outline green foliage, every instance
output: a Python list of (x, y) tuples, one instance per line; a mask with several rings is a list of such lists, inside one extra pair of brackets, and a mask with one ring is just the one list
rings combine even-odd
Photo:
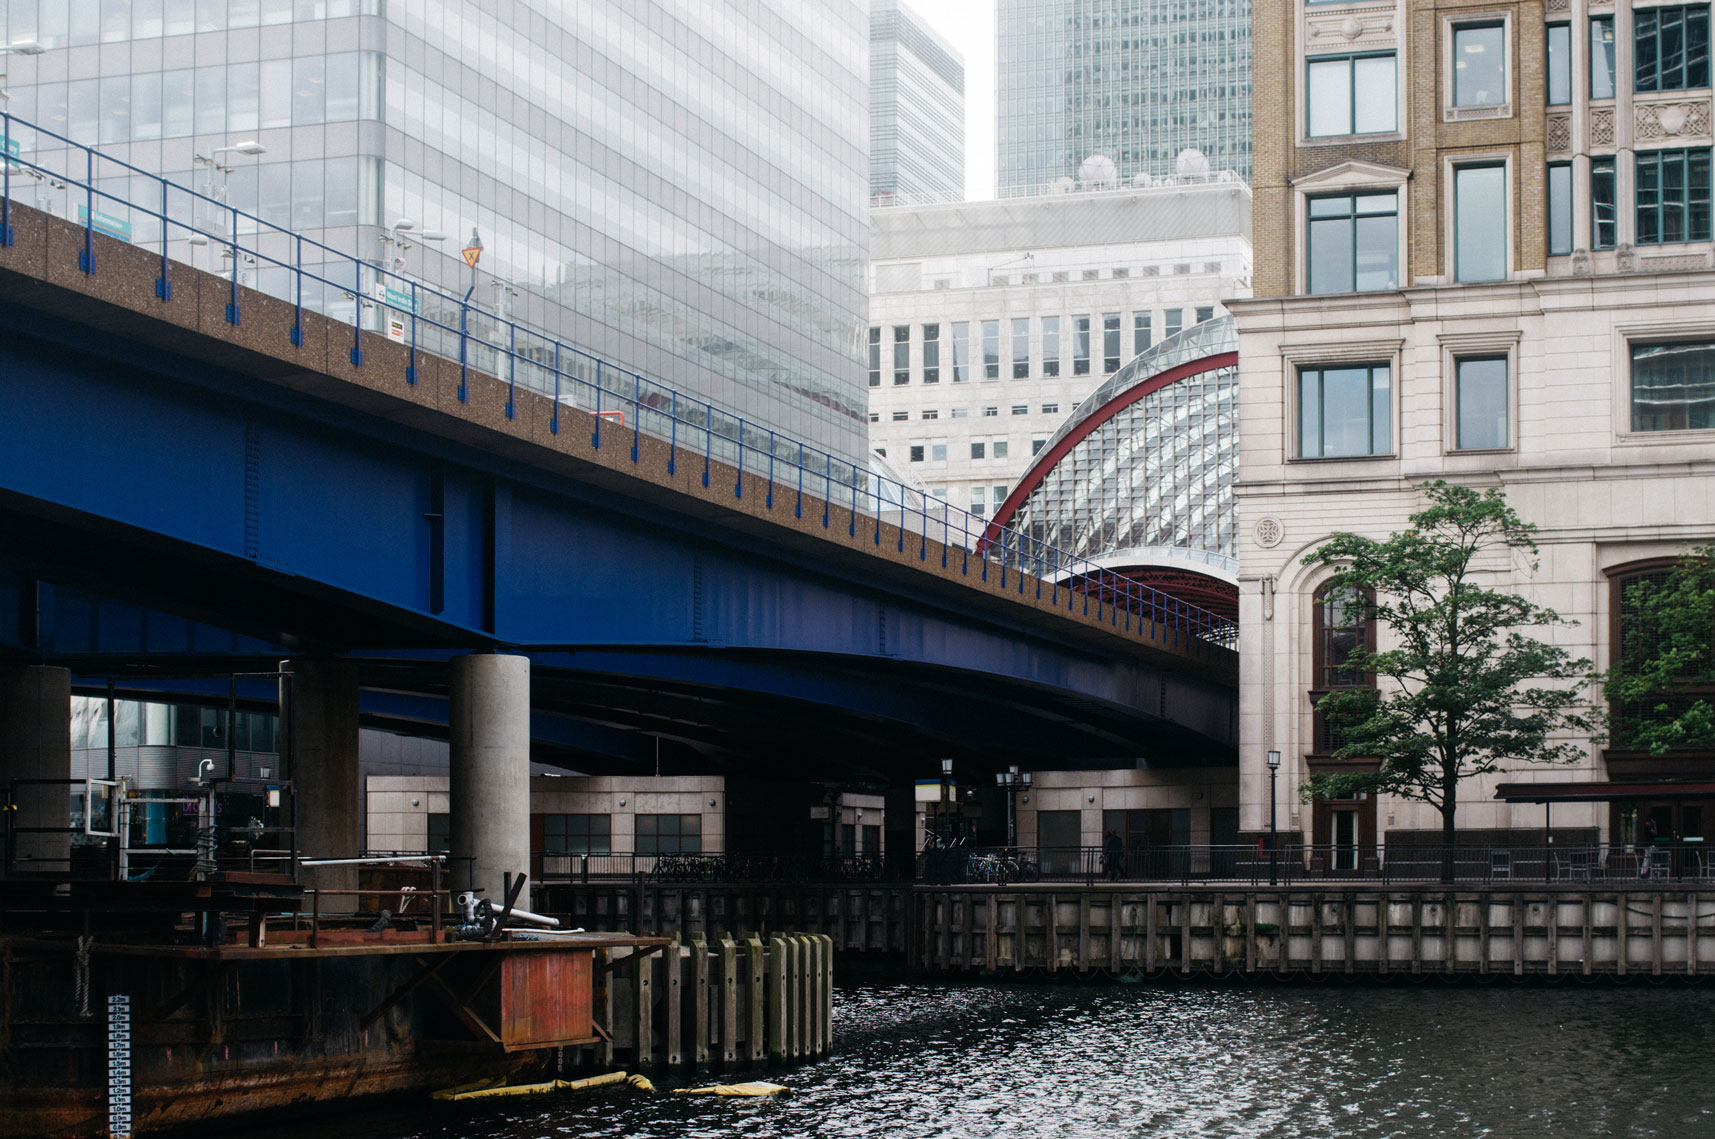
[(1679, 747), (1715, 748), (1715, 710), (1707, 693), (1696, 690), (1715, 686), (1715, 546), (1696, 547), (1676, 562), (1661, 583), (1643, 579), (1628, 586), (1623, 597), (1624, 617), (1619, 659), (1605, 680), (1607, 693), (1622, 709), (1619, 743), (1658, 755)]
[(1590, 663), (1520, 631), (1574, 624), (1521, 596), (1482, 585), (1484, 555), (1502, 552), (1532, 573), (1536, 568), (1535, 527), (1519, 518), (1496, 488), (1482, 492), (1438, 480), (1421, 486), (1428, 505), (1410, 517), (1410, 528), (1383, 541), (1338, 532), (1304, 561), (1336, 568), (1331, 588), (1350, 590), (1381, 632), (1382, 652), (1356, 648), (1346, 666), (1375, 678), (1376, 687), (1335, 690), (1319, 706), (1347, 741), (1334, 754), (1338, 760), (1375, 760), (1375, 772), (1314, 776), (1305, 787), (1306, 797), (1347, 797), (1358, 791), (1386, 792), (1432, 804), (1442, 813), (1444, 841), (1452, 843), (1459, 781), (1497, 770), (1503, 762), (1573, 763), (1585, 756), (1582, 742), (1598, 739), (1605, 717), (1585, 696), (1594, 678)]

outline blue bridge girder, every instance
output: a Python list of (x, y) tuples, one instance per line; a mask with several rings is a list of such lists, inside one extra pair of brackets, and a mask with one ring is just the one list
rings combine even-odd
[[(591, 726), (582, 745), (562, 731), (568, 749), (628, 756), (627, 736), (674, 734), (675, 709), (726, 702), (726, 712), (683, 725), (686, 745), (734, 756), (759, 740), (779, 745), (815, 724), (876, 725), (873, 740), (1036, 754), (1052, 748), (1057, 730), (1072, 753), (1118, 757), (1164, 751), (1230, 756), (1236, 731), (1232, 653), (1183, 636), (1127, 636), (1113, 612), (1106, 623), (1078, 619), (1069, 593), (1062, 612), (1033, 601), (1015, 567), (1006, 588), (975, 589), (952, 570), (938, 572), (924, 541), (921, 567), (890, 553), (877, 523), (875, 551), (772, 519), (755, 500), (716, 510), (666, 479), (629, 479), (549, 453), (497, 420), (494, 383), (472, 376), (470, 404), (436, 405), (433, 359), (417, 357), (419, 384), (395, 397), (293, 360), (289, 345), (270, 356), (253, 345), (268, 330), (268, 297), (247, 303), (247, 327), (225, 339), (187, 326), (173, 304), (127, 300), (125, 247), (104, 248), (106, 280), (34, 265), (14, 245), (0, 256), (0, 562), (17, 603), (0, 606), (0, 651), (69, 662), (86, 675), (143, 670), (169, 676), (304, 653), (352, 655), (365, 663), (366, 713), (378, 722), (427, 723), (435, 682), (397, 679), (455, 652), (494, 648), (531, 652), (539, 666), (546, 743), (556, 722)], [(661, 709), (625, 708), (605, 723), (595, 703), (626, 691), (672, 693)], [(38, 225), (51, 262), (56, 221), (13, 208), (20, 241)], [(195, 297), (199, 278), (229, 284), (175, 265), (175, 298)], [(394, 345), (372, 348), (373, 386)], [(770, 707), (786, 730), (769, 731)]]

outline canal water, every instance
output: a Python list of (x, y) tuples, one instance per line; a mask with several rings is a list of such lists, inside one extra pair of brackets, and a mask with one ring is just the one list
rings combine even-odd
[[(836, 991), (835, 1053), (827, 1061), (765, 1076), (792, 1087), (791, 1095), (771, 1100), (720, 1099), (618, 1091), (473, 1107), (398, 1108), (280, 1132), (326, 1139), (692, 1139), (696, 1137), (919, 1137), (1060, 1136), (1187, 1137), (1608, 1136), (1715, 1137), (1715, 987), (1632, 984), (1350, 984), (1333, 979), (1321, 984), (1009, 985), (853, 984)], [(251, 1139), (277, 1139), (272, 1129)]]

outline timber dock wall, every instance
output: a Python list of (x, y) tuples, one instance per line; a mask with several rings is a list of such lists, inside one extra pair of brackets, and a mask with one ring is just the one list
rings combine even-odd
[(796, 935), (676, 942), (660, 952), (620, 949), (598, 963), (594, 1003), (596, 1021), (607, 1026), (611, 1038), (593, 1046), (584, 1060), (606, 1070), (622, 1062), (641, 1069), (662, 1070), (719, 1067), (726, 1070), (767, 1062), (775, 1065), (827, 1056), (832, 1043), (833, 944), (826, 936)]
[(1616, 887), (1573, 890), (1526, 886), (1359, 888), (1355, 887), (1270, 889), (1166, 888), (920, 888), (913, 897), (911, 965), (925, 970), (958, 973), (1105, 971), (1117, 974), (1370, 975), (1700, 976), (1715, 971), (1715, 888)]
[(567, 928), (644, 931), (687, 940), (699, 937), (712, 945), (724, 938), (768, 937), (788, 931), (824, 936), (840, 951), (904, 955), (911, 942), (907, 926), (912, 913), (910, 883), (785, 883), (680, 885), (614, 882), (583, 885), (550, 884), (536, 903), (540, 911), (559, 917)]

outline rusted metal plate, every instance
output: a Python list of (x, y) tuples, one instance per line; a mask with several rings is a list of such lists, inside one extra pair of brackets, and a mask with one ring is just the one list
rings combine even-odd
[(506, 1051), (584, 1042), (595, 1036), (592, 1025), (593, 951), (585, 949), (568, 949), (557, 952), (507, 953), (501, 972), (501, 1039)]

